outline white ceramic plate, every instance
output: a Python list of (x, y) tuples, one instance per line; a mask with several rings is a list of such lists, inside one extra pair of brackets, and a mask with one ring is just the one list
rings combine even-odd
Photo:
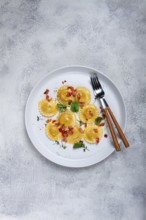
[[(55, 91), (53, 90), (58, 88), (62, 85), (62, 81), (66, 80), (68, 85), (71, 85), (75, 87), (80, 86), (84, 86), (88, 88), (91, 92), (92, 98), (91, 102), (94, 103), (94, 97), (92, 88), (90, 83), (89, 74), (92, 72), (97, 72), (98, 75), (106, 95), (106, 98), (110, 106), (123, 130), (125, 130), (126, 120), (126, 112), (124, 102), (122, 97), (119, 91), (115, 85), (108, 77), (94, 69), (86, 67), (80, 66), (72, 66), (68, 67), (64, 67), (51, 72), (42, 79), (39, 82), (33, 89), (28, 99), (26, 106), (25, 115), (25, 119), (26, 129), (29, 137), (36, 149), (45, 157), (55, 163), (61, 165), (69, 167), (84, 167), (92, 165), (97, 163), (101, 161), (110, 155), (114, 151), (114, 147), (110, 137), (106, 138), (103, 137), (98, 145), (92, 144), (86, 144), (89, 149), (89, 151), (84, 152), (83, 149), (78, 149), (74, 150), (70, 144), (66, 149), (61, 148), (52, 141), (48, 139), (45, 133), (45, 124), (46, 118), (41, 115), (42, 120), (37, 121), (37, 116), (40, 116), (38, 109), (38, 101), (44, 98), (43, 92), (48, 88), (50, 90), (50, 94), (53, 98), (57, 97)], [(99, 108), (99, 102), (97, 101), (95, 103)], [(103, 133), (109, 133), (106, 129)]]

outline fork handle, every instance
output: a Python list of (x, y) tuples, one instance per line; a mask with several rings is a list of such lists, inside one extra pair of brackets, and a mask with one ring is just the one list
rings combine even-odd
[(128, 141), (125, 136), (121, 128), (114, 115), (109, 106), (108, 105), (107, 109), (114, 123), (121, 138), (126, 148), (130, 146), (129, 145)]
[(103, 110), (105, 114), (108, 125), (111, 133), (114, 144), (116, 151), (120, 151), (121, 149), (116, 136), (114, 129), (109, 116), (108, 111), (108, 107), (104, 108)]

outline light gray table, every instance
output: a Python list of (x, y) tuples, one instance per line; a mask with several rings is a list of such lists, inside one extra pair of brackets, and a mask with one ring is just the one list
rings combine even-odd
[[(122, 1), (70, 0), (48, 0), (25, 1), (19, 0), (0, 0), (0, 7), (0, 220), (77, 220), (146, 220), (146, 183), (146, 115), (146, 1)], [(48, 161), (35, 150), (26, 134), (24, 123), (24, 109), (29, 93), (38, 80), (52, 70), (61, 66), (74, 64), (90, 66), (107, 74), (116, 84), (123, 95), (127, 108), (128, 117), (126, 134), (129, 139), (131, 146), (127, 151), (123, 148), (122, 152), (113, 154), (103, 162), (88, 168), (78, 169), (63, 168)]]

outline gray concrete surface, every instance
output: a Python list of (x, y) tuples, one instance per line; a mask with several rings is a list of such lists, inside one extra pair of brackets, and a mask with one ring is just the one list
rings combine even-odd
[[(26, 1), (20, 0), (0, 0), (0, 7), (0, 220), (74, 220), (78, 219), (83, 220), (146, 220), (146, 214), (146, 101), (146, 1), (108, 0), (99, 1), (95, 0), (61, 0), (30, 0)], [(66, 65), (76, 65), (74, 64), (90, 66), (103, 72), (113, 80), (120, 89), (126, 103), (128, 119), (126, 133), (131, 144), (130, 148), (119, 153), (115, 153), (104, 161), (88, 168), (78, 169), (63, 168), (48, 161), (35, 150), (26, 134), (24, 123), (24, 109), (29, 93), (37, 81), (51, 70)]]

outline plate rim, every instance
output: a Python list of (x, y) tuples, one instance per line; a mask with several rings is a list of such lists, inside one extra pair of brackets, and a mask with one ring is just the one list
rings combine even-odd
[[(50, 75), (54, 72), (61, 71), (59, 70), (70, 68), (84, 68), (93, 71), (97, 72), (102, 75), (106, 78), (115, 86), (119, 93), (121, 97), (123, 104), (125, 116), (125, 121), (123, 131), (125, 133), (127, 122), (127, 114), (125, 102), (122, 95), (120, 91), (113, 81), (112, 79), (111, 79), (106, 75), (102, 72), (97, 69), (93, 68), (89, 66), (77, 65), (68, 65), (64, 66), (54, 69), (50, 71), (38, 80), (38, 81), (33, 87), (27, 99), (25, 107), (25, 111), (24, 115), (25, 119), (25, 128), (27, 132), (27, 134), (31, 142), (37, 151), (43, 156), (50, 161), (58, 165), (65, 166), (63, 167), (77, 168), (81, 168), (88, 167), (94, 165), (103, 161), (108, 157), (114, 152), (115, 152), (115, 148), (111, 149), (110, 153), (109, 153), (102, 159), (98, 161), (93, 161), (87, 164), (82, 164), (78, 165), (65, 163), (59, 162), (54, 161), (46, 156), (44, 152), (37, 146), (37, 144), (32, 136), (29, 135), (29, 129), (27, 117), (28, 108), (31, 97), (34, 91), (44, 79)], [(63, 158), (64, 161), (70, 159), (64, 158)], [(82, 159), (79, 161), (84, 161), (84, 159)]]

